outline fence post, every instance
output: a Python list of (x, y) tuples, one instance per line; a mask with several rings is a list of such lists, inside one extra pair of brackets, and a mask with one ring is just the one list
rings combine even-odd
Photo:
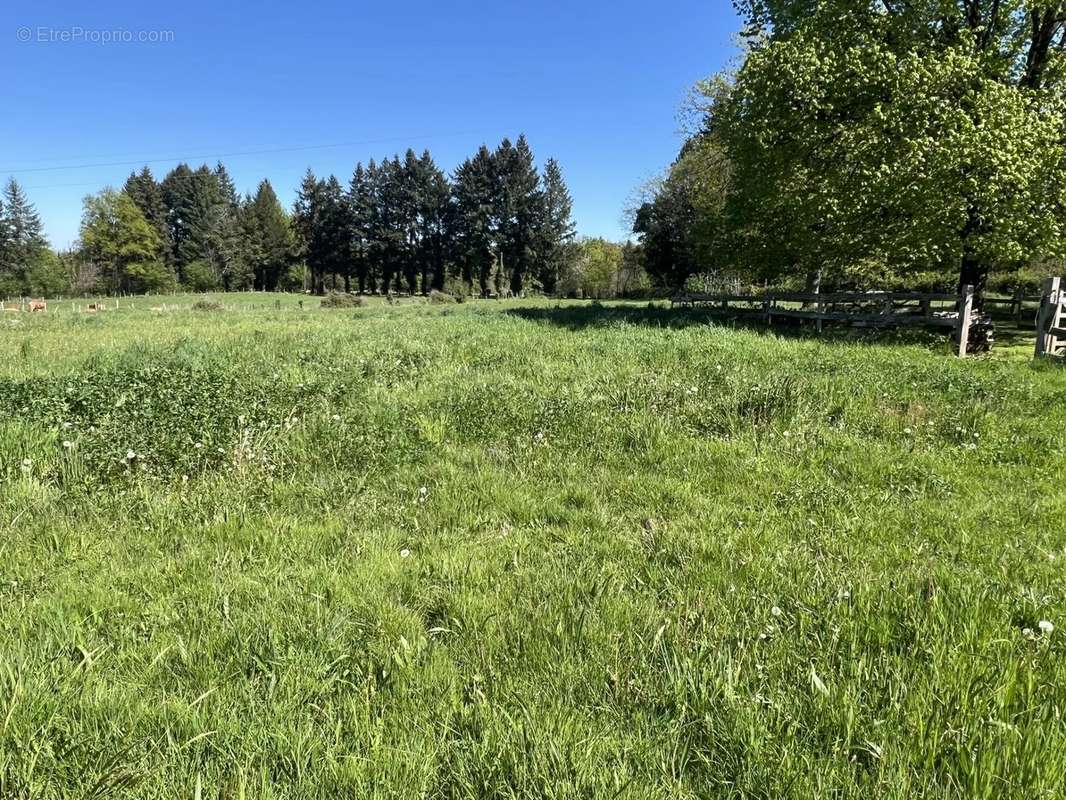
[(1038, 357), (1054, 353), (1056, 343), (1055, 338), (1049, 331), (1055, 319), (1059, 315), (1060, 303), (1060, 277), (1048, 277), (1043, 283), (1043, 294), (1037, 318), (1036, 329), (1036, 341), (1035, 356)]
[(958, 317), (956, 333), (957, 353), (958, 357), (963, 358), (967, 355), (969, 340), (970, 327), (973, 309), (974, 286), (966, 284), (961, 291), (958, 303)]

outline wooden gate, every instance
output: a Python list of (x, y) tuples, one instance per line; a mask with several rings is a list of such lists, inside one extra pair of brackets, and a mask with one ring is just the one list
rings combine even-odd
[(1066, 291), (1062, 290), (1060, 277), (1049, 277), (1044, 283), (1042, 297), (1036, 325), (1036, 356), (1045, 356), (1066, 355), (1066, 315)]

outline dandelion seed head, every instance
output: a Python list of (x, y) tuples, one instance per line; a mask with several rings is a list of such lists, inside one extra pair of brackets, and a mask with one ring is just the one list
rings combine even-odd
[(1050, 621), (1046, 620), (1042, 620), (1037, 624), (1041, 632), (1046, 635), (1050, 635), (1054, 631), (1055, 627)]

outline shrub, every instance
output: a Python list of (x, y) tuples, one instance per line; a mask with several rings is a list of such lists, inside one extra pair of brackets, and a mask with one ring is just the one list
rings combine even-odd
[(353, 308), (360, 307), (364, 304), (364, 298), (360, 295), (332, 292), (321, 299), (321, 309)]
[(432, 290), (429, 295), (429, 302), (432, 304), (449, 304), (457, 302), (457, 298), (448, 293), (436, 290)]
[(220, 287), (219, 277), (211, 264), (202, 260), (196, 260), (186, 265), (183, 272), (183, 282), (188, 289), (195, 292), (202, 292), (214, 290)]
[(469, 298), (471, 294), (471, 288), (466, 282), (459, 278), (453, 276), (447, 278), (444, 284), (444, 292), (454, 298), (456, 302), (461, 303), (466, 302)]
[(202, 299), (195, 302), (192, 306), (192, 310), (202, 312), (215, 312), (222, 311), (224, 308), (222, 303), (217, 301), (206, 299)]

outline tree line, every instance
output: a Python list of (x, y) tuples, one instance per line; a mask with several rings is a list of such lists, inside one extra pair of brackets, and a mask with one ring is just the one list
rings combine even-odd
[(307, 170), (291, 212), (283, 207), (269, 181), (264, 179), (253, 194), (240, 195), (224, 165), (192, 167), (182, 162), (158, 181), (147, 166), (131, 174), (120, 191), (109, 187), (85, 199), (78, 243), (70, 253), (56, 254), (49, 249), (36, 212), (15, 180), (8, 181), (0, 208), (0, 295), (117, 292), (137, 293), (188, 290), (296, 290), (426, 294), (433, 290), (501, 296), (532, 292), (581, 291), (579, 256), (584, 246), (576, 241), (571, 197), (557, 161), (549, 158), (539, 171), (525, 135), (512, 142), (505, 138), (493, 151), (483, 145), (449, 175), (437, 166), (428, 150), (417, 156), (414, 151), (358, 165), (344, 185), (334, 174), (322, 178)]
[(663, 180), (633, 211), (633, 229), (644, 245), (647, 271), (663, 286), (682, 287), (693, 275), (712, 273), (756, 283), (846, 287), (975, 285), (980, 298), (991, 278), (1020, 281), (1058, 268), (1066, 249), (1066, 3), (1026, 0), (947, 0), (935, 3), (888, 0), (735, 0), (744, 22), (745, 57), (739, 67), (697, 85), (693, 130)]

